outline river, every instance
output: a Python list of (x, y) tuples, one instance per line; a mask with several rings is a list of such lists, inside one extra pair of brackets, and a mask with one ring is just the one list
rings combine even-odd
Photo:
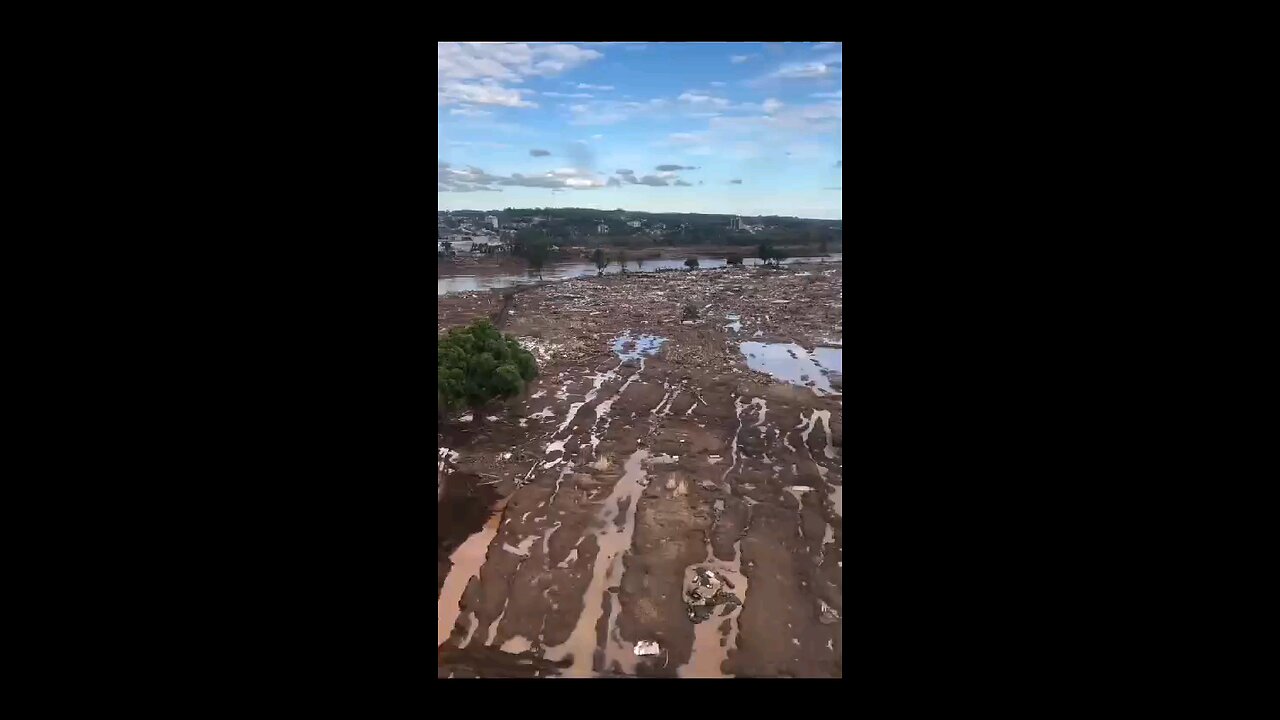
[[(447, 277), (438, 277), (438, 296), (450, 293), (474, 291), (505, 287), (537, 280), (537, 276), (526, 273), (478, 273), (451, 275)], [(595, 277), (597, 270), (591, 261), (564, 261), (546, 265), (541, 274), (543, 280), (560, 280), (573, 278), (583, 275)], [(684, 259), (656, 259), (644, 261), (641, 272), (650, 272), (662, 269), (684, 269)], [(800, 257), (783, 260), (784, 264), (801, 263), (842, 262), (842, 252), (819, 257)], [(727, 263), (725, 257), (699, 257), (699, 269), (724, 267)], [(616, 263), (605, 269), (605, 274), (614, 274), (621, 271)], [(759, 263), (758, 258), (746, 257), (743, 263), (750, 265)], [(628, 267), (628, 272), (637, 272), (633, 261)], [(448, 266), (443, 263), (438, 267), (443, 269)]]

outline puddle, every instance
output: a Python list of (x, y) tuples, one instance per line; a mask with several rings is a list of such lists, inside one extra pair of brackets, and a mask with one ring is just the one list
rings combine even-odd
[(797, 519), (797, 532), (800, 537), (804, 539), (802, 514), (803, 508), (803, 502), (802, 497), (804, 493), (813, 491), (813, 487), (796, 485), (782, 488), (794, 497), (797, 503), (796, 513)]
[(782, 381), (809, 388), (819, 395), (839, 395), (839, 391), (834, 389), (825, 370), (838, 375), (842, 373), (842, 348), (820, 347), (811, 352), (794, 343), (765, 343), (749, 341), (741, 343), (741, 351), (746, 358), (749, 369), (766, 373)]
[(448, 639), (461, 612), (460, 603), (462, 595), (471, 578), (477, 575), (485, 560), (488, 547), (498, 532), (502, 513), (499, 507), (480, 530), (466, 539), (450, 556), (452, 566), (446, 578), (438, 600), (438, 646), (444, 644)]
[(801, 413), (800, 418), (801, 424), (792, 429), (806, 428), (801, 434), (802, 441), (807, 448), (810, 435), (815, 427), (817, 422), (821, 419), (826, 438), (826, 444), (823, 448), (824, 456), (829, 459), (834, 459), (832, 436), (830, 428), (831, 411), (827, 410), (818, 410), (814, 409), (808, 419)]
[[(729, 651), (737, 648), (738, 620), (748, 599), (748, 579), (740, 572), (741, 552), (741, 539), (734, 546), (735, 555), (733, 560), (727, 562), (716, 559), (713, 552), (708, 547), (708, 558), (703, 562), (690, 567), (709, 567), (726, 577), (733, 585), (732, 590), (744, 604), (736, 606), (727, 616), (721, 616), (719, 609), (712, 618), (694, 625), (694, 644), (689, 661), (677, 669), (677, 676), (684, 678), (715, 678), (734, 677), (724, 673), (722, 669), (723, 662), (727, 659)], [(728, 634), (721, 633), (721, 627), (728, 625)]]
[(612, 345), (614, 353), (622, 360), (641, 359), (645, 356), (652, 356), (657, 354), (662, 343), (666, 342), (667, 338), (650, 335), (640, 335), (632, 338), (629, 329), (614, 340)]
[(515, 635), (501, 645), (500, 650), (506, 653), (519, 654), (525, 652), (530, 651), (532, 647), (532, 643), (527, 639), (519, 635)]
[[(630, 455), (624, 465), (624, 473), (603, 503), (598, 519), (603, 526), (595, 532), (598, 545), (591, 581), (585, 593), (583, 610), (570, 636), (563, 644), (547, 649), (543, 657), (556, 662), (572, 655), (572, 663), (560, 674), (570, 677), (587, 677), (593, 675), (594, 654), (598, 645), (596, 627), (602, 614), (606, 588), (620, 584), (623, 571), (623, 555), (630, 549), (634, 527), (634, 519), (646, 474), (643, 461), (650, 455), (648, 449), (640, 449)], [(621, 642), (617, 635), (616, 623), (619, 612), (617, 595), (610, 593), (610, 611), (606, 628), (605, 650), (606, 668), (617, 662), (624, 672), (633, 672), (636, 660), (630, 644)], [(625, 515), (619, 516), (624, 505)]]
[(526, 537), (518, 546), (513, 546), (508, 543), (503, 544), (503, 550), (514, 555), (527, 558), (533, 543), (539, 536), (535, 535)]
[(836, 373), (842, 373), (842, 348), (836, 347), (828, 347), (820, 346), (815, 348), (812, 354), (820, 367), (824, 368)]

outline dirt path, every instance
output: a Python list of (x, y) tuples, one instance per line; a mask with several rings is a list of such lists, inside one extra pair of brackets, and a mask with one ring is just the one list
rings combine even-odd
[[(841, 676), (842, 540), (842, 396), (782, 382), (748, 369), (739, 342), (793, 342), (805, 348), (840, 343), (840, 270), (827, 265), (768, 272), (742, 269), (573, 281), (521, 292), (507, 309), (507, 331), (527, 342), (539, 360), (540, 376), (526, 397), (495, 413), (478, 429), (466, 423), (447, 423), (440, 442), (458, 456), (446, 455), (442, 496), (438, 608), (440, 677), (513, 675), (758, 676), (828, 677)], [(683, 595), (688, 576), (708, 568), (729, 581), (741, 604), (716, 608), (710, 620), (692, 623)], [(445, 328), (493, 313), (503, 299), (477, 293), (440, 298), (440, 325)], [(659, 654), (636, 656), (639, 641), (657, 642)], [(697, 308), (697, 321), (681, 322), (686, 305)]]

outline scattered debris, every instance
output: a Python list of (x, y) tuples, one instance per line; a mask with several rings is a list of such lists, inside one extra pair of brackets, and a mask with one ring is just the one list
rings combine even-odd
[(710, 569), (702, 567), (695, 567), (686, 572), (684, 588), (684, 597), (689, 618), (693, 623), (699, 623), (711, 618), (717, 606), (725, 605), (724, 615), (743, 603), (732, 591), (734, 587), (732, 582), (722, 575)]
[(840, 619), (839, 613), (822, 599), (818, 597), (819, 609), (819, 621), (824, 625), (832, 624)]
[(661, 653), (659, 645), (656, 641), (640, 641), (635, 644), (634, 654), (638, 656), (646, 656), (657, 655)]

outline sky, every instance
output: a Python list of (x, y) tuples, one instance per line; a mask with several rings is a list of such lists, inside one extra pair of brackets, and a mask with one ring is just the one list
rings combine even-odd
[(438, 209), (445, 210), (521, 207), (577, 207), (662, 212), (693, 212), (842, 219), (842, 47), (840, 43), (438, 43)]

